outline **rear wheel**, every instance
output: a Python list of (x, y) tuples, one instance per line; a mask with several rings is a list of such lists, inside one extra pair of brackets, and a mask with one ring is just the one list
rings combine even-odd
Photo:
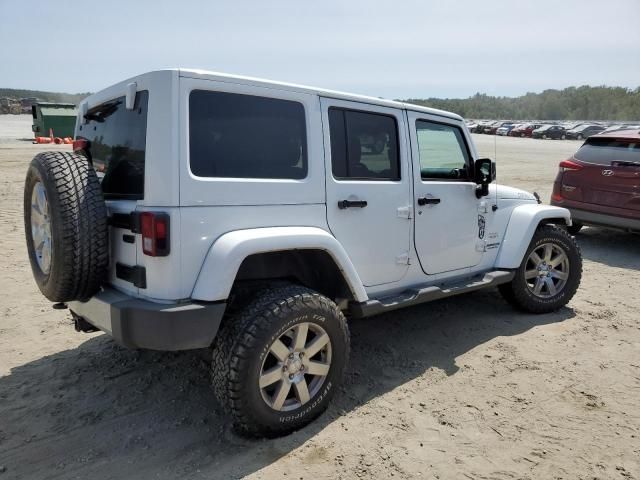
[(580, 251), (576, 242), (565, 230), (552, 225), (544, 225), (538, 228), (512, 281), (499, 287), (500, 291), (507, 301), (519, 309), (534, 313), (545, 313), (557, 310), (568, 303), (575, 293), (580, 283), (582, 270), (582, 260)]
[(236, 316), (227, 318), (216, 339), (213, 350), (212, 375), (214, 390), (226, 409), (232, 414), (235, 429), (246, 435), (271, 437), (288, 434), (308, 424), (325, 410), (341, 381), (349, 354), (349, 336), (345, 317), (335, 304), (325, 297), (309, 289), (294, 284), (269, 289), (257, 294)]

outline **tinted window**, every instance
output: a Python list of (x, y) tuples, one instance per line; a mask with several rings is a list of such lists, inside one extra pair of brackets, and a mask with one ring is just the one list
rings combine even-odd
[(426, 121), (418, 120), (416, 124), (416, 130), (422, 179), (467, 179), (467, 166), (469, 162), (469, 155), (460, 129), (454, 126), (440, 124)]
[(399, 166), (399, 152), (396, 119), (391, 116), (334, 108), (330, 108), (329, 112), (332, 170), (334, 177), (338, 179), (369, 179), (396, 180), (400, 179)]
[(136, 95), (134, 107), (131, 111), (125, 108), (125, 96), (89, 109), (86, 115), (88, 123), (79, 127), (78, 138), (89, 140), (85, 152), (94, 165), (100, 179), (105, 198), (121, 198), (142, 199), (144, 195), (144, 176), (148, 95), (148, 91), (139, 91)]
[(297, 102), (256, 96), (197, 90), (190, 93), (189, 108), (190, 155), (191, 172), (200, 177), (298, 179), (306, 178), (307, 173), (307, 155), (305, 113), (303, 105)]
[(613, 139), (599, 138), (590, 138), (576, 153), (574, 157), (579, 160), (600, 165), (612, 166), (616, 162), (631, 162), (640, 164), (640, 140), (630, 140), (626, 141)]

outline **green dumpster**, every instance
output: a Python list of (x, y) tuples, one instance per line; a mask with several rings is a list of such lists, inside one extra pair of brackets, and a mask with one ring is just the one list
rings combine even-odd
[(48, 136), (51, 128), (54, 137), (73, 137), (77, 112), (75, 105), (63, 103), (49, 103), (41, 102), (32, 106), (33, 123), (32, 128), (35, 136)]

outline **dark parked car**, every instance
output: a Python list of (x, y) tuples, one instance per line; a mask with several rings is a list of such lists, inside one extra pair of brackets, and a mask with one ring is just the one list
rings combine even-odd
[(473, 133), (484, 133), (484, 129), (488, 126), (492, 125), (495, 122), (489, 121), (482, 121), (477, 123), (473, 129), (471, 129), (472, 134)]
[(598, 125), (582, 125), (578, 127), (567, 131), (566, 134), (566, 138), (573, 139), (582, 140), (592, 135), (603, 132), (606, 128)]
[(560, 162), (559, 169), (554, 185), (550, 204), (567, 208), (571, 211), (573, 224), (568, 230), (573, 234), (577, 233), (583, 225), (600, 225), (640, 232), (640, 198), (637, 194), (640, 190), (640, 130), (627, 130), (601, 134), (588, 138), (572, 158)]
[(565, 128), (559, 125), (545, 125), (537, 129), (532, 132), (532, 138), (553, 139), (566, 139), (566, 132)]
[(527, 137), (531, 137), (533, 131), (543, 126), (543, 124), (537, 123), (529, 123), (515, 128), (509, 132), (509, 136)]
[(514, 123), (513, 122), (503, 121), (498, 121), (484, 128), (484, 133), (486, 134), (495, 135), (497, 131), (498, 128), (505, 126), (510, 126)]

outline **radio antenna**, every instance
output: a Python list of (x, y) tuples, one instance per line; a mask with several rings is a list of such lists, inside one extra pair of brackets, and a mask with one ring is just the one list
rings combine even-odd
[(495, 186), (495, 202), (493, 208), (492, 206), (493, 211), (497, 210), (498, 206), (498, 195), (497, 174), (497, 131), (495, 136), (494, 134), (494, 162), (496, 175)]

